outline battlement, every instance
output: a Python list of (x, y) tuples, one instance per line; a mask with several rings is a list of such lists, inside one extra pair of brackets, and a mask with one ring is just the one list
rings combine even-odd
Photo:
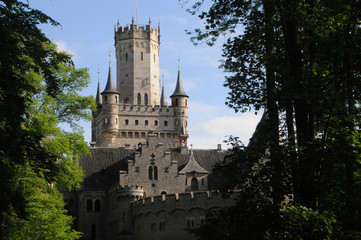
[(229, 198), (223, 199), (220, 194), (216, 194), (208, 191), (204, 192), (198, 192), (180, 193), (157, 196), (144, 198), (139, 200), (132, 203), (133, 213), (137, 215), (143, 214), (147, 214), (148, 212), (152, 212), (156, 213), (162, 211), (172, 212), (172, 211), (177, 209), (190, 210), (194, 208), (210, 209), (213, 208), (229, 206), (235, 203), (236, 199), (235, 193)]
[(138, 25), (133, 23), (130, 25), (128, 25), (124, 27), (118, 24), (116, 28), (115, 29), (115, 44), (119, 41), (129, 39), (137, 38), (153, 40), (159, 42), (160, 33), (160, 29), (154, 28), (151, 26), (151, 22), (149, 22), (149, 25), (145, 25), (145, 26)]

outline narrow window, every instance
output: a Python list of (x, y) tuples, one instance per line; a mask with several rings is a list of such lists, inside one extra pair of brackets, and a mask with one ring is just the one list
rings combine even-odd
[(168, 126), (168, 121), (164, 121), (164, 126)]
[(117, 124), (118, 120), (119, 119), (115, 118), (115, 124)]
[(119, 102), (118, 101), (117, 96), (115, 96), (115, 103)]
[(202, 185), (204, 185), (204, 178), (202, 178), (202, 179), (201, 182), (202, 180)]
[(155, 126), (158, 126), (158, 122), (159, 121), (155, 120)]
[(179, 126), (179, 120), (176, 119), (175, 121), (175, 125), (178, 126)]
[(107, 96), (105, 96), (104, 99), (105, 103), (107, 103)]
[(96, 226), (97, 225), (93, 224), (91, 226), (91, 240), (96, 240)]
[(95, 202), (95, 206), (94, 207), (95, 211), (100, 211), (101, 207), (101, 203), (99, 199), (98, 198)]
[(138, 125), (139, 123), (139, 121), (137, 120), (135, 120), (135, 125)]
[(153, 178), (153, 170), (151, 166), (149, 166), (148, 170), (148, 174), (149, 180), (152, 180)]
[(141, 95), (139, 92), (137, 95), (137, 104), (140, 105), (141, 103)]
[(145, 126), (148, 126), (148, 120), (145, 120)]
[(141, 59), (143, 62), (143, 52), (141, 52)]
[(87, 202), (86, 206), (88, 207), (86, 207), (87, 211), (92, 211), (93, 207), (93, 203), (91, 199), (88, 199)]
[(125, 55), (125, 59), (127, 62), (128, 58), (128, 53), (126, 53)]
[(158, 171), (157, 166), (154, 166), (154, 180), (158, 180)]
[(125, 125), (128, 125), (129, 124), (129, 120), (127, 119), (125, 119)]
[(188, 184), (187, 181), (187, 177), (185, 180), (185, 184), (187, 185)]
[(106, 124), (108, 123), (108, 119), (106, 117), (104, 120), (105, 125)]
[(185, 99), (185, 106), (187, 106), (187, 99)]
[(148, 105), (148, 95), (149, 94), (145, 93), (144, 98), (144, 104), (147, 105)]
[(178, 98), (176, 98), (175, 101), (175, 106), (178, 106), (179, 102), (178, 104)]

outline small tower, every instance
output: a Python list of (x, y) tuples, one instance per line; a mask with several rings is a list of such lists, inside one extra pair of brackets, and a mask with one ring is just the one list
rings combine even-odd
[(102, 146), (104, 141), (105, 141), (108, 146), (113, 142), (116, 137), (116, 133), (118, 132), (118, 109), (119, 93), (116, 89), (114, 83), (110, 65), (109, 68), (108, 77), (106, 86), (104, 90), (101, 94), (102, 98), (102, 115), (100, 119), (98, 119), (102, 122), (101, 125), (102, 139), (97, 139), (98, 145)]
[(186, 146), (186, 141), (188, 137), (188, 96), (185, 92), (184, 90), (180, 72), (180, 69), (178, 69), (178, 74), (176, 87), (174, 93), (170, 96), (172, 100), (172, 107), (174, 107), (175, 111), (175, 124), (177, 129), (180, 134), (180, 142), (179, 146)]

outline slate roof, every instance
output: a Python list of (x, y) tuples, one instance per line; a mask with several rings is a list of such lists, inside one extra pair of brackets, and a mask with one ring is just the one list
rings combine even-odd
[(120, 94), (119, 93), (116, 89), (114, 83), (111, 70), (111, 66), (109, 66), (109, 69), (107, 82), (106, 86), (103, 92), (102, 91), (102, 95), (104, 93), (116, 93)]
[(181, 77), (180, 70), (178, 70), (178, 74), (176, 86), (174, 93), (169, 97), (173, 98), (172, 97), (180, 96), (184, 97), (188, 97), (188, 96), (185, 92), (183, 86), (182, 80)]
[(179, 173), (184, 173), (182, 174), (189, 173), (193, 173), (191, 172), (198, 173), (209, 173), (209, 172), (200, 166), (197, 162), (194, 157), (193, 151), (191, 151), (191, 152), (188, 163), (185, 166)]
[[(79, 164), (83, 169), (85, 173), (85, 176), (83, 184), (86, 189), (105, 189), (115, 184), (119, 181), (119, 171), (122, 170), (127, 171), (127, 160), (130, 159), (134, 160), (134, 149), (116, 148), (90, 148), (91, 155), (89, 156), (83, 155), (79, 160)], [(212, 167), (218, 162), (222, 161), (227, 152), (219, 152), (215, 150), (193, 150), (193, 155), (200, 167), (210, 173), (208, 180), (209, 186), (216, 185), (220, 182), (222, 177), (212, 173)], [(188, 162), (191, 154), (182, 154), (176, 149), (172, 149), (171, 154), (171, 159), (178, 162), (178, 171), (182, 170)]]

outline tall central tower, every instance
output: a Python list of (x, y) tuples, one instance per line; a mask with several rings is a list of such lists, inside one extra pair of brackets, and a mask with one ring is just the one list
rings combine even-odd
[(159, 66), (160, 29), (158, 24), (158, 29), (152, 27), (150, 19), (149, 21), (149, 25), (143, 26), (134, 25), (134, 18), (131, 25), (124, 28), (118, 24), (117, 28), (115, 30), (115, 44), (117, 64), (117, 88), (120, 95), (120, 102), (138, 105), (160, 105), (160, 89)]

